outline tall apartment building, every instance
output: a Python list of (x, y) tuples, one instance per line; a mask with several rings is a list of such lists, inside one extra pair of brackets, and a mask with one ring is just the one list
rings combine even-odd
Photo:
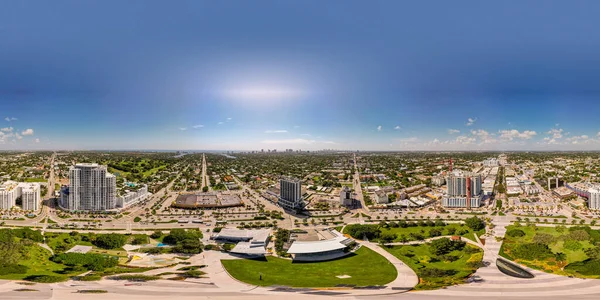
[(485, 167), (497, 167), (500, 163), (498, 159), (494, 158), (490, 158), (483, 161), (482, 164)]
[(23, 210), (35, 211), (39, 210), (41, 198), (40, 191), (40, 185), (33, 183), (20, 183), (21, 190), (21, 194), (22, 206)]
[(70, 182), (68, 187), (68, 191), (64, 191), (68, 196), (62, 198), (61, 203), (64, 209), (75, 211), (79, 210), (92, 211), (102, 211), (116, 209), (116, 177), (107, 171), (107, 167), (96, 164), (84, 163), (80, 163), (70, 168), (69, 173)]
[(589, 209), (594, 210), (599, 210), (600, 208), (600, 187), (594, 187), (596, 188), (591, 188), (588, 190), (590, 197), (589, 195), (588, 203)]
[[(481, 174), (463, 172), (459, 171), (454, 172), (450, 173), (446, 180), (447, 186), (447, 191), (445, 196), (442, 200), (442, 204), (444, 207), (459, 208), (465, 208), (469, 207), (472, 208), (481, 207), (483, 195), (482, 184), (482, 178)], [(467, 198), (471, 199), (469, 205), (467, 203)]]
[(348, 186), (344, 186), (341, 191), (340, 194), (340, 205), (345, 206), (351, 206), (353, 203), (352, 191)]
[(20, 197), (22, 201), (22, 209), (29, 211), (36, 211), (40, 208), (39, 204), (41, 200), (40, 189), (40, 185), (37, 183), (28, 183), (22, 182), (20, 183), (12, 181), (8, 181), (0, 185), (0, 209), (10, 209), (15, 206), (18, 198)]
[(279, 205), (285, 209), (292, 210), (302, 208), (304, 207), (304, 203), (302, 197), (301, 184), (301, 180), (286, 178), (281, 178), (280, 181), (280, 196), (278, 202)]

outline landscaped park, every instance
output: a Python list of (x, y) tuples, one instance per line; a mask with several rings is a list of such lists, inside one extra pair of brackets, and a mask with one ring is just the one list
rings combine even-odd
[(238, 280), (249, 284), (263, 286), (279, 285), (293, 287), (325, 287), (348, 286), (365, 286), (384, 285), (394, 280), (397, 276), (397, 272), (394, 266), (385, 258), (379, 254), (365, 247), (361, 247), (357, 251), (339, 259), (322, 262), (294, 262), (290, 259), (285, 259), (271, 256), (257, 259), (242, 259), (222, 260), (222, 264), (230, 275)]
[[(173, 230), (167, 235), (155, 233), (151, 237), (159, 238), (172, 247), (159, 248), (152, 245), (157, 242), (144, 234), (100, 234), (71, 232), (67, 233), (58, 233), (46, 232), (44, 236), (40, 231), (36, 231), (26, 228), (19, 229), (0, 229), (0, 256), (4, 259), (0, 260), (0, 279), (19, 280), (24, 280), (44, 283), (65, 281), (71, 278), (84, 281), (98, 280), (104, 277), (127, 273), (139, 273), (153, 269), (153, 267), (133, 267), (128, 265), (128, 254), (123, 248), (126, 244), (143, 246), (148, 247), (137, 250), (149, 252), (158, 248), (158, 253), (170, 252), (188, 254), (194, 254), (202, 252), (202, 245), (198, 240), (202, 235), (200, 231), (177, 229)], [(75, 246), (86, 250), (81, 252), (67, 252)], [(136, 275), (136, 280), (144, 279), (142, 275)], [(182, 274), (188, 277), (195, 274)], [(117, 276), (112, 279), (123, 279)], [(85, 277), (80, 275), (86, 273)]]
[(416, 290), (425, 290), (436, 289), (448, 286), (465, 283), (467, 278), (471, 275), (481, 266), (483, 255), (483, 251), (478, 247), (467, 244), (463, 241), (457, 240), (451, 240), (447, 238), (440, 238), (428, 243), (413, 245), (389, 246), (384, 247), (387, 251), (401, 260), (414, 270), (419, 278), (419, 283), (413, 288)]
[(415, 222), (402, 220), (397, 222), (381, 222), (378, 224), (356, 224), (348, 225), (344, 228), (343, 233), (348, 234), (354, 238), (359, 239), (366, 239), (373, 242), (390, 243), (403, 243), (417, 241), (422, 241), (426, 239), (442, 236), (459, 236), (467, 238), (476, 242), (475, 235), (480, 236), (485, 233), (485, 223), (480, 219), (475, 217), (467, 219), (464, 223), (446, 223), (441, 220), (432, 221), (430, 220), (425, 221), (421, 220)]
[(600, 234), (600, 230), (594, 230), (586, 226), (569, 227), (561, 226), (552, 227), (538, 226), (532, 224), (524, 226), (517, 224), (508, 227), (500, 252), (501, 256), (532, 268), (554, 274), (584, 278), (600, 278)]

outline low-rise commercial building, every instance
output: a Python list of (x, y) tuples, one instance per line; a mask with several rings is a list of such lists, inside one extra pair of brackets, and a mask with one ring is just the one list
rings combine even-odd
[(266, 229), (250, 230), (231, 228), (224, 228), (219, 232), (212, 236), (211, 239), (220, 242), (229, 242), (236, 243), (236, 246), (229, 252), (233, 253), (254, 256), (261, 256), (266, 254), (266, 247), (269, 242), (271, 234), (271, 229)]
[(376, 191), (374, 194), (375, 202), (379, 204), (387, 204), (389, 201), (387, 193), (386, 193), (383, 191)]
[(287, 253), (291, 255), (294, 261), (321, 261), (335, 259), (345, 255), (344, 251), (348, 246), (352, 244), (353, 240), (345, 236), (336, 230), (329, 230), (333, 236), (332, 238), (324, 240), (314, 241), (294, 241), (288, 250)]

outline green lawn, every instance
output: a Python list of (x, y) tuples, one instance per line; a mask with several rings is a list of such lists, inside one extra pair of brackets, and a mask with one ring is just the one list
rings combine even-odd
[[(406, 228), (398, 227), (381, 228), (381, 234), (391, 233), (396, 234), (397, 238), (394, 242), (403, 242), (402, 235), (407, 239), (404, 241), (416, 241), (415, 235), (421, 235), (425, 239), (431, 237), (429, 233), (431, 229), (436, 229), (440, 231), (442, 236), (455, 235), (461, 236), (476, 241), (474, 237), (474, 232), (469, 227), (464, 224), (454, 223), (450, 223), (443, 226), (424, 226), (404, 227)], [(485, 229), (478, 232), (476, 234), (481, 235), (485, 233)], [(347, 226), (343, 233), (347, 233)], [(377, 226), (379, 225), (373, 224), (369, 226)]]
[(62, 271), (67, 267), (63, 265), (55, 263), (49, 260), (51, 253), (47, 250), (37, 245), (33, 245), (28, 247), (27, 251), (19, 262), (19, 264), (28, 267), (27, 272), (23, 274), (14, 274), (0, 275), (0, 279), (15, 280), (22, 280), (29, 276), (42, 275), (47, 275), (64, 277), (64, 280), (68, 280), (68, 276), (78, 275), (80, 272), (63, 274), (57, 273)]
[[(444, 226), (431, 226), (433, 227), (425, 226), (420, 226), (401, 228), (402, 227), (394, 228), (381, 228), (383, 234), (388, 232), (395, 233), (398, 237), (395, 242), (400, 242), (400, 238), (403, 234), (407, 237), (409, 241), (414, 240), (410, 236), (411, 233), (416, 234), (423, 234), (425, 238), (429, 238), (429, 230), (434, 229), (440, 230), (442, 235), (455, 235), (466, 236), (470, 233), (472, 237), (472, 230), (464, 224), (451, 223)], [(456, 231), (452, 234), (448, 231), (450, 228)]]
[(43, 178), (27, 178), (23, 181), (28, 182), (46, 182), (47, 180)]
[[(465, 283), (465, 279), (475, 272), (477, 268), (468, 265), (468, 262), (481, 262), (483, 256), (483, 252), (480, 248), (467, 244), (463, 250), (456, 250), (449, 253), (449, 255), (460, 257), (454, 261), (448, 261), (438, 260), (435, 255), (429, 251), (429, 244), (420, 244), (418, 245), (412, 245), (385, 247), (384, 249), (401, 260), (414, 270), (419, 277), (419, 284), (413, 289), (418, 290), (426, 290), (437, 289), (448, 286)], [(425, 276), (424, 273), (428, 269), (455, 270), (456, 274), (441, 276)], [(471, 249), (474, 253), (470, 254), (465, 251), (465, 249)]]
[[(239, 280), (250, 284), (264, 286), (278, 285), (296, 287), (332, 287), (344, 284), (360, 286), (377, 285), (384, 285), (394, 280), (397, 276), (397, 272), (394, 266), (384, 257), (365, 247), (361, 247), (355, 253), (343, 258), (331, 261), (308, 263), (295, 263), (290, 260), (267, 256), (261, 259), (246, 259), (222, 260), (223, 265), (230, 275)], [(335, 276), (347, 275), (352, 277), (345, 279), (340, 279)], [(258, 280), (261, 273), (263, 280)]]
[[(535, 269), (560, 275), (593, 278), (600, 278), (600, 273), (596, 270), (586, 274), (580, 274), (568, 266), (570, 265), (581, 264), (590, 266), (595, 265), (595, 261), (586, 255), (586, 250), (596, 248), (595, 243), (600, 235), (597, 231), (589, 231), (595, 234), (590, 235), (590, 239), (575, 242), (569, 241), (578, 245), (575, 247), (565, 247), (568, 238), (569, 228), (563, 228), (561, 233), (556, 227), (528, 226), (516, 226), (512, 225), (507, 227), (507, 232), (514, 230), (521, 230), (526, 234), (521, 237), (513, 237), (506, 235), (499, 254), (506, 258), (528, 266)], [(550, 257), (531, 260), (517, 257), (512, 253), (521, 245), (534, 242), (534, 236), (537, 234), (550, 234), (554, 239), (547, 245), (554, 255), (558, 253), (564, 253), (566, 257), (566, 262), (557, 260), (556, 257)]]

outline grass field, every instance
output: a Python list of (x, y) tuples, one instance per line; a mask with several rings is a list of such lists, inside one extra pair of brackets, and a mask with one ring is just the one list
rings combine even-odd
[(47, 180), (43, 178), (27, 178), (23, 181), (28, 182), (32, 182), (37, 183), (42, 182), (46, 182)]
[[(223, 265), (230, 275), (239, 280), (250, 284), (263, 286), (280, 285), (294, 287), (332, 287), (343, 284), (360, 286), (377, 285), (384, 285), (394, 280), (397, 276), (397, 272), (394, 266), (384, 257), (365, 247), (362, 247), (350, 256), (331, 261), (308, 263), (295, 263), (290, 260), (273, 257), (268, 257), (261, 259), (246, 259), (222, 260)], [(335, 276), (347, 275), (352, 277), (343, 280)], [(258, 279), (262, 273), (262, 280)]]
[(14, 274), (0, 275), (0, 279), (15, 280), (22, 280), (30, 276), (41, 275), (47, 275), (64, 277), (64, 280), (68, 280), (68, 276), (78, 275), (78, 273), (70, 273), (64, 274), (56, 273), (62, 271), (67, 267), (63, 265), (55, 263), (49, 260), (51, 254), (48, 250), (36, 245), (31, 245), (21, 261), (20, 259), (19, 264), (28, 267), (27, 272), (23, 274)]
[[(469, 266), (467, 262), (480, 262), (483, 257), (483, 251), (475, 246), (466, 245), (465, 249), (469, 248), (474, 252), (480, 250), (475, 253), (470, 254), (463, 250), (455, 250), (448, 255), (460, 257), (454, 261), (446, 261), (438, 260), (435, 255), (430, 252), (428, 244), (418, 244), (420, 245), (401, 246), (385, 247), (384, 249), (401, 260), (414, 270), (419, 278), (419, 284), (413, 289), (418, 290), (426, 290), (437, 289), (453, 285), (464, 283), (466, 278), (475, 272), (477, 268)], [(427, 269), (453, 270), (457, 272), (453, 275), (437, 276), (428, 276), (424, 275)]]
[[(587, 249), (595, 248), (593, 239), (576, 242), (576, 247), (566, 247), (564, 243), (568, 243), (565, 237), (569, 234), (569, 230), (565, 228), (560, 232), (557, 227), (527, 226), (516, 226), (512, 225), (507, 227), (507, 232), (518, 229), (522, 231), (526, 234), (521, 237), (513, 237), (506, 235), (500, 251), (500, 255), (511, 260), (521, 263), (535, 269), (559, 275), (593, 278), (600, 278), (600, 273), (596, 274), (579, 274), (569, 267), (570, 264), (575, 264), (579, 263), (591, 266), (593, 261), (587, 259), (591, 258), (585, 253)], [(528, 260), (515, 257), (511, 253), (520, 245), (534, 242), (534, 236), (537, 234), (550, 234), (554, 239), (548, 246), (553, 254), (562, 253), (566, 256), (566, 263), (567, 267), (561, 267), (556, 258), (552, 257), (542, 259)]]
[[(396, 239), (394, 242), (417, 241), (416, 235), (421, 235), (425, 239), (431, 237), (429, 233), (433, 228), (440, 231), (442, 236), (453, 235), (462, 236), (471, 240), (476, 241), (474, 235), (476, 234), (479, 236), (485, 233), (485, 229), (475, 233), (469, 227), (464, 224), (450, 223), (443, 226), (424, 226), (404, 227), (406, 228), (398, 227), (381, 228), (381, 235), (388, 233), (396, 234)], [(348, 233), (346, 227), (343, 233)], [(377, 226), (376, 223), (370, 226)]]

